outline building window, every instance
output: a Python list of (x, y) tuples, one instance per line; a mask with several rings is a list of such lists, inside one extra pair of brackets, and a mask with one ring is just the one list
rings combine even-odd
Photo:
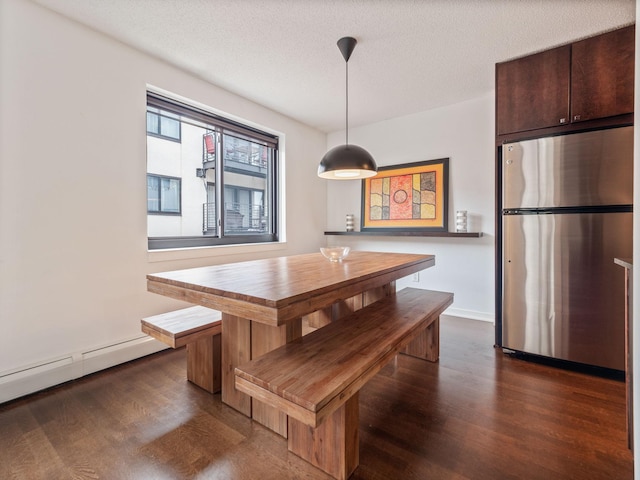
[(161, 114), (158, 109), (148, 108), (147, 115), (147, 134), (165, 138), (174, 141), (180, 142), (181, 138), (181, 127), (179, 119), (166, 115)]
[(148, 236), (150, 249), (190, 247), (223, 244), (235, 244), (277, 241), (278, 157), (278, 137), (221, 117), (201, 109), (149, 92), (147, 98), (147, 188)]
[(147, 212), (150, 214), (181, 214), (181, 179), (148, 174), (147, 177)]

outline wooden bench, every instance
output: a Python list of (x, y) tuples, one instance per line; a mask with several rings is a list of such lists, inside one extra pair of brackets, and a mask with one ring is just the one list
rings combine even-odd
[(187, 351), (187, 379), (195, 384), (211, 393), (215, 393), (221, 390), (221, 333), (222, 327), (221, 312), (201, 306), (195, 306), (141, 319), (141, 329), (145, 333), (173, 348), (179, 348), (186, 345)]
[(292, 452), (338, 479), (347, 479), (359, 464), (358, 437), (358, 401), (360, 388), (400, 352), (437, 362), (439, 354), (439, 316), (453, 301), (453, 294), (407, 288), (372, 304), (292, 342), (269, 352), (235, 369), (235, 383), (237, 389), (288, 414), (288, 449)]

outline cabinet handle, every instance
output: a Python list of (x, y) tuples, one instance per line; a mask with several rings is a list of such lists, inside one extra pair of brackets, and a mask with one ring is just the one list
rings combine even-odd
[(560, 118), (559, 123), (561, 124), (565, 124), (566, 122), (566, 118), (562, 117), (564, 118)]
[(580, 120), (581, 116), (582, 115), (574, 115), (573, 120), (575, 121)]

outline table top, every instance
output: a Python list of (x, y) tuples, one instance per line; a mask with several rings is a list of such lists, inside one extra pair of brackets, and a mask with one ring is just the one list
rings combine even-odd
[(149, 291), (218, 309), (224, 312), (278, 325), (298, 315), (310, 313), (342, 298), (346, 298), (370, 288), (378, 287), (435, 265), (434, 255), (398, 253), (353, 251), (341, 262), (331, 262), (318, 253), (263, 259), (180, 270), (147, 275)]

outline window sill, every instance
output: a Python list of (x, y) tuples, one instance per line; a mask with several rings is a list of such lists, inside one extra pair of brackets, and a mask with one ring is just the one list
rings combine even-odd
[(204, 258), (235, 254), (243, 254), (267, 251), (273, 251), (284, 250), (286, 247), (286, 242), (280, 242), (233, 245), (219, 245), (200, 247), (148, 250), (148, 263)]

